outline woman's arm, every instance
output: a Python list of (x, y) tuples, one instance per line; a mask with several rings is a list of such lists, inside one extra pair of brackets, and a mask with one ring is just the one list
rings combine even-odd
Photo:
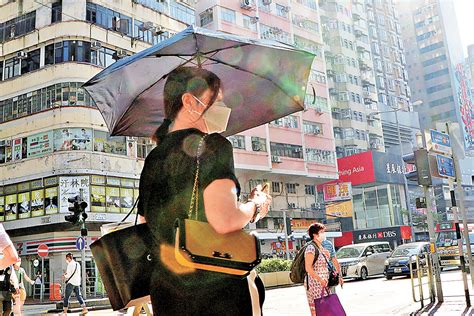
[(218, 179), (210, 183), (204, 190), (204, 204), (206, 217), (210, 225), (219, 233), (224, 234), (242, 229), (251, 219), (255, 211), (255, 203), (251, 202), (243, 203), (239, 203), (237, 200), (235, 182), (229, 179)]
[(34, 281), (27, 275), (25, 271), (23, 271), (23, 275), (26, 281), (30, 283), (32, 286), (34, 283)]
[(9, 245), (3, 249), (3, 258), (0, 259), (0, 269), (4, 269), (9, 266), (17, 262), (19, 258), (16, 250), (14, 246), (12, 245), (13, 244)]

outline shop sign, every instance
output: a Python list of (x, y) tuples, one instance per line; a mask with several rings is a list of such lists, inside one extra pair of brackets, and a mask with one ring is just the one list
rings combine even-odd
[(383, 183), (404, 184), (405, 178), (405, 167), (400, 156), (396, 155), (378, 152), (373, 152), (373, 159), (375, 166), (375, 178), (377, 183)]
[(353, 232), (354, 239), (354, 243), (374, 242), (377, 241), (391, 241), (395, 240), (397, 241), (401, 239), (400, 232), (400, 227), (391, 227), (383, 229), (376, 229), (356, 231)]
[(353, 207), (352, 200), (348, 200), (350, 201), (339, 202), (328, 204), (326, 206), (326, 216), (328, 216), (332, 219), (342, 217), (352, 217), (353, 211)]
[(90, 195), (89, 176), (73, 176), (69, 177), (60, 177), (59, 182), (59, 194), (60, 202), (59, 209), (60, 213), (69, 213), (68, 209), (70, 205), (69, 200), (74, 199), (79, 199), (82, 195), (82, 199), (88, 204), (86, 211), (90, 211)]
[(352, 187), (350, 182), (338, 182), (340, 183), (335, 183), (325, 184), (323, 187), (323, 191), (324, 201), (328, 202), (329, 201), (336, 201), (347, 200), (352, 198)]
[(104, 185), (105, 185), (106, 181), (105, 180), (105, 176), (93, 175), (91, 175), (91, 184)]
[(341, 230), (341, 223), (339, 222), (330, 222), (325, 224), (326, 230), (326, 231), (333, 232), (340, 232)]
[(40, 133), (27, 137), (27, 148), (28, 158), (37, 157), (53, 152), (52, 131)]
[(18, 184), (18, 192), (21, 192), (30, 190), (30, 183), (28, 182), (23, 182)]
[(107, 184), (110, 185), (116, 186), (120, 186), (120, 180), (119, 178), (111, 177), (107, 177)]
[(343, 182), (351, 182), (353, 186), (356, 185), (375, 182), (374, 167), (372, 157), (372, 151), (362, 153), (341, 158), (338, 159), (339, 180)]
[(294, 219), (292, 220), (291, 221), (291, 226), (293, 230), (307, 230), (311, 224), (315, 223), (315, 220), (299, 219)]
[(43, 183), (42, 179), (37, 179), (39, 180), (34, 180), (30, 182), (31, 189), (36, 189), (41, 188), (43, 187)]
[(44, 185), (45, 187), (49, 186), (53, 186), (58, 184), (58, 178), (56, 177), (48, 177), (50, 178), (45, 178), (44, 181)]

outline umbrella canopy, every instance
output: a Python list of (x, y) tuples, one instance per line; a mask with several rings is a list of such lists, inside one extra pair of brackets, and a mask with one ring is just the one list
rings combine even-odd
[(103, 116), (112, 135), (143, 136), (151, 136), (164, 119), (163, 88), (168, 74), (179, 66), (194, 66), (204, 68), (215, 73), (222, 81), (225, 102), (232, 110), (227, 130), (222, 134), (228, 136), (261, 125), (303, 109), (308, 77), (314, 57), (312, 53), (296, 49), (291, 46), (272, 41), (256, 40), (191, 26), (174, 36), (150, 48), (116, 62), (85, 83), (83, 87), (89, 92)]

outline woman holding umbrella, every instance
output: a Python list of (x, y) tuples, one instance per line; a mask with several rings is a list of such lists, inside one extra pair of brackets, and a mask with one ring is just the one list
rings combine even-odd
[(262, 192), (260, 186), (252, 192), (250, 200), (246, 203), (239, 203), (237, 199), (240, 192), (240, 186), (234, 172), (232, 144), (219, 133), (225, 131), (231, 110), (222, 102), (223, 94), (220, 79), (213, 73), (202, 68), (180, 67), (170, 73), (164, 86), (164, 106), (166, 119), (156, 131), (154, 137), (158, 145), (146, 158), (140, 181), (140, 199), (138, 205), (138, 213), (141, 222), (147, 222), (150, 229), (160, 242), (161, 260), (151, 277), (151, 296), (154, 313), (161, 315), (260, 315), (264, 291), (263, 284), (254, 271), (244, 279), (220, 273), (198, 270), (188, 271), (177, 263), (174, 258), (174, 240), (175, 232), (174, 219), (186, 219), (196, 166), (196, 154), (200, 143), (199, 207), (198, 216), (199, 220), (208, 222), (217, 232), (222, 234), (240, 230), (251, 221), (266, 216), (272, 197)]

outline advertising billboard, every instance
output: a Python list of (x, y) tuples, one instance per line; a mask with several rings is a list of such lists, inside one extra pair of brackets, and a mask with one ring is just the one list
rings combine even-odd
[(458, 120), (460, 124), (462, 133), (464, 146), (466, 151), (470, 151), (474, 150), (474, 111), (473, 98), (470, 87), (471, 87), (470, 81), (468, 80), (462, 63), (456, 65), (455, 74), (455, 89), (456, 91), (457, 109)]
[(40, 133), (30, 136), (28, 136), (27, 141), (27, 152), (29, 158), (37, 157), (41, 156), (45, 154), (52, 153), (53, 151), (52, 134), (53, 136), (52, 130), (47, 132)]
[(353, 205), (352, 200), (348, 200), (350, 201), (339, 202), (326, 205), (326, 214), (329, 218), (346, 217), (352, 217), (353, 213)]
[(325, 184), (323, 187), (323, 193), (324, 201), (329, 202), (347, 200), (352, 198), (352, 187), (350, 182), (338, 182), (340, 183), (335, 183)]

